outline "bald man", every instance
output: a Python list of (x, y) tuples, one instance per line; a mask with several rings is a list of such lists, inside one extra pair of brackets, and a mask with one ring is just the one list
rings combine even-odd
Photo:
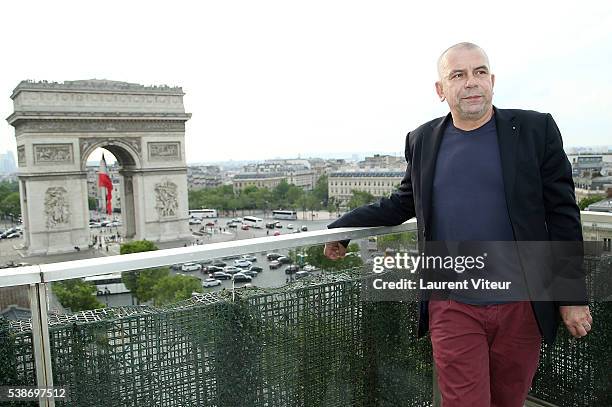
[[(492, 103), (495, 80), (486, 52), (477, 45), (465, 42), (450, 46), (438, 59), (438, 80), (434, 85), (439, 99), (448, 104), (451, 113), (422, 125), (407, 135), (405, 151), (407, 170), (398, 190), (389, 197), (351, 211), (328, 226), (330, 228), (353, 226), (387, 226), (396, 225), (416, 216), (419, 241), (463, 242), (546, 241), (582, 242), (582, 233), (579, 209), (576, 204), (570, 164), (563, 150), (561, 135), (551, 115), (531, 111), (495, 108)], [(522, 407), (538, 364), (541, 338), (550, 344), (555, 340), (559, 318), (574, 337), (585, 337), (593, 325), (582, 280), (577, 282), (576, 290), (585, 294), (576, 301), (529, 301), (529, 297), (519, 301), (501, 295), (481, 300), (455, 293), (441, 301), (420, 301), (419, 337), (430, 331), (433, 353), (444, 407), (471, 406)], [(347, 242), (329, 242), (323, 251), (329, 259), (338, 259), (345, 255)], [(496, 277), (523, 277), (525, 270), (500, 267)]]

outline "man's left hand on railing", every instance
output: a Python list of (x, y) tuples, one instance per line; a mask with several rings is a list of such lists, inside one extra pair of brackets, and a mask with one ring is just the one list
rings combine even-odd
[(559, 307), (562, 320), (571, 335), (577, 338), (584, 337), (592, 329), (593, 319), (590, 313), (589, 306), (587, 305), (574, 305), (570, 306), (561, 306)]

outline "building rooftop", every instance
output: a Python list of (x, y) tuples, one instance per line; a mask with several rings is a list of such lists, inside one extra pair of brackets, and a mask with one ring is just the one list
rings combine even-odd
[(274, 172), (271, 172), (267, 173), (240, 173), (235, 175), (234, 178), (235, 180), (248, 179), (262, 179), (273, 178), (282, 177), (286, 176), (282, 173)]
[(329, 174), (329, 177), (403, 177), (406, 173), (403, 171), (346, 171), (344, 172), (334, 172)]
[(137, 92), (175, 94), (183, 95), (182, 87), (172, 87), (165, 85), (158, 85), (148, 86), (132, 83), (102, 79), (90, 79), (88, 80), (79, 80), (59, 82), (39, 81), (25, 80), (20, 82), (14, 90), (10, 98), (14, 98), (21, 90), (46, 90), (61, 91), (65, 90), (70, 91), (110, 91), (114, 93), (120, 93), (124, 92), (131, 93)]

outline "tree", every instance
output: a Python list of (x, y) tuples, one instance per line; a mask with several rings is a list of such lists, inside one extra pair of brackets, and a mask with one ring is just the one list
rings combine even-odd
[(97, 208), (97, 200), (93, 197), (88, 197), (88, 206), (89, 210), (96, 210)]
[(160, 279), (152, 288), (152, 297), (155, 305), (158, 306), (176, 302), (190, 298), (193, 292), (203, 292), (201, 282), (197, 277), (178, 275), (169, 275)]
[(584, 210), (590, 205), (601, 200), (605, 199), (605, 195), (593, 195), (595, 196), (586, 197), (580, 200), (578, 204), (580, 210)]
[(348, 203), (349, 208), (352, 209), (374, 202), (377, 199), (373, 195), (366, 191), (362, 191), (352, 190), (352, 196)]
[[(324, 270), (330, 270), (339, 271), (349, 269), (363, 265), (361, 258), (356, 255), (359, 251), (359, 246), (352, 242), (347, 249), (347, 256), (341, 259), (335, 260), (331, 260), (324, 256), (324, 245), (317, 245), (308, 247), (305, 251), (307, 255), (307, 260), (309, 264)], [(353, 253), (355, 254), (348, 254)]]
[(7, 216), (18, 216), (21, 214), (20, 197), (19, 192), (11, 192), (3, 198), (0, 202), (0, 214)]
[(329, 197), (328, 194), (328, 176), (323, 174), (317, 181), (313, 191), (312, 191), (318, 202), (320, 202), (322, 206), (327, 206)]
[(5, 197), (14, 192), (18, 192), (19, 191), (19, 187), (17, 182), (13, 182), (3, 181), (1, 182), (0, 183), (0, 201), (2, 201)]
[(146, 240), (141, 240), (137, 241), (133, 241), (121, 244), (120, 249), (120, 254), (126, 254), (135, 253), (158, 250), (157, 246), (153, 242)]
[[(138, 300), (140, 303), (144, 302), (153, 301), (154, 305), (163, 305), (192, 297), (191, 296), (192, 292), (202, 292), (201, 282), (198, 278), (179, 275), (171, 275), (168, 267), (157, 268), (126, 272), (122, 273), (122, 280), (126, 286)], [(120, 253), (125, 254), (152, 251), (159, 249), (154, 243), (146, 240), (125, 243), (121, 245)]]
[[(168, 268), (161, 268), (159, 269), (152, 269), (137, 271), (130, 271), (122, 273), (122, 280), (128, 290), (140, 301), (146, 301), (150, 300), (147, 289), (150, 289), (154, 285), (151, 281), (169, 274)], [(158, 249), (156, 245), (153, 242), (145, 240), (143, 240), (121, 243), (120, 250), (120, 255), (150, 251), (154, 251)], [(141, 290), (140, 284), (144, 284)], [(165, 269), (165, 273), (161, 270)]]
[(85, 310), (90, 310), (104, 308), (104, 304), (97, 300), (96, 295), (96, 286), (80, 279), (73, 279), (60, 282), (56, 282), (52, 284), (52, 289), (63, 307), (68, 308), (73, 312)]

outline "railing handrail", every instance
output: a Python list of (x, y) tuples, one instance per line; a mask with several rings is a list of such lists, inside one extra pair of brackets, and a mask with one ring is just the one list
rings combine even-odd
[(42, 264), (2, 270), (0, 274), (0, 287), (5, 287), (50, 282), (113, 273), (151, 268), (180, 263), (192, 262), (243, 254), (319, 244), (331, 241), (362, 239), (368, 237), (417, 230), (415, 218), (396, 226), (370, 227), (353, 227), (330, 229), (275, 236), (246, 239), (137, 253)]

